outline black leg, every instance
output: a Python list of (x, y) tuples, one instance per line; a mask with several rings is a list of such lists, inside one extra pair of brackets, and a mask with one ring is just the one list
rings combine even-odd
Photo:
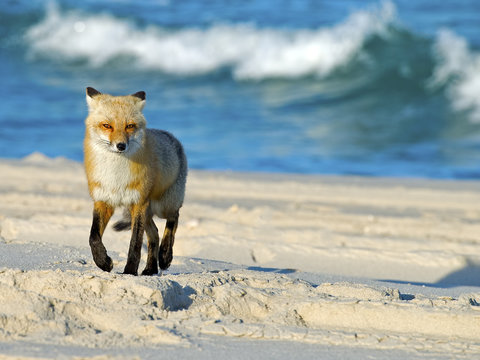
[(159, 265), (162, 270), (166, 270), (170, 265), (173, 258), (173, 248), (175, 237), (176, 230), (178, 225), (178, 214), (173, 218), (167, 220), (160, 248), (159, 255)]
[(94, 207), (93, 218), (89, 241), (93, 258), (96, 265), (101, 269), (110, 273), (113, 267), (113, 263), (111, 259), (107, 254), (106, 248), (103, 244), (102, 239), (103, 233), (107, 224), (113, 213), (113, 209), (104, 203), (97, 202)]
[(151, 215), (147, 215), (147, 219), (145, 227), (145, 231), (147, 235), (148, 243), (148, 250), (147, 263), (145, 268), (142, 273), (142, 275), (153, 275), (158, 273), (158, 261), (159, 243), (159, 239), (158, 230), (155, 224)]
[(143, 237), (146, 215), (147, 209), (147, 205), (140, 206), (138, 205), (133, 206), (131, 211), (133, 224), (132, 225), (132, 232), (129, 249), (127, 261), (124, 271), (125, 275), (126, 274), (138, 275), (138, 267), (140, 262), (141, 256), (141, 249), (143, 241)]

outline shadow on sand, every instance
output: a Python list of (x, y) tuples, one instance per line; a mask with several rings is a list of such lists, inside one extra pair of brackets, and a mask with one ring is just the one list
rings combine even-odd
[(297, 272), (297, 270), (295, 269), (289, 269), (273, 268), (254, 266), (249, 266), (251, 267), (247, 267), (247, 270), (257, 271), (264, 272), (269, 272), (281, 274), (289, 274)]
[(394, 280), (382, 280), (382, 281), (401, 284), (409, 284), (414, 285), (434, 287), (443, 288), (448, 288), (466, 286), (480, 287), (480, 264), (468, 261), (466, 266), (447, 275), (434, 283), (415, 282)]

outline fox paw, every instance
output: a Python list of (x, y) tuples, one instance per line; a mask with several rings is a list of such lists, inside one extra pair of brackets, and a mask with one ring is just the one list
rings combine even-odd
[(142, 271), (141, 275), (151, 276), (154, 275), (158, 274), (158, 267), (156, 266), (154, 267), (147, 267)]
[(166, 251), (161, 253), (159, 257), (159, 265), (160, 269), (164, 270), (168, 269), (172, 261), (173, 257), (172, 251), (170, 250), (171, 251)]
[(127, 262), (127, 265), (125, 266), (123, 274), (127, 274), (137, 276), (138, 274), (138, 264), (137, 266), (133, 266)]
[(109, 272), (113, 269), (113, 262), (111, 258), (107, 255), (106, 257), (100, 260), (94, 258), (94, 260), (97, 266), (104, 271)]

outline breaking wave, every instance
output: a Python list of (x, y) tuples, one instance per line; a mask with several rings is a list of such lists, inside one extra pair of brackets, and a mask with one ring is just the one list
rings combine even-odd
[(249, 24), (214, 25), (208, 28), (187, 28), (174, 30), (152, 25), (142, 28), (130, 21), (106, 14), (98, 15), (86, 14), (79, 11), (67, 11), (62, 13), (54, 3), (50, 4), (43, 19), (28, 29), (25, 35), (31, 57), (45, 57), (68, 62), (83, 62), (93, 67), (101, 67), (120, 58), (128, 59), (137, 69), (158, 70), (166, 73), (184, 75), (204, 74), (228, 67), (236, 79), (293, 78), (310, 75), (323, 76), (348, 63), (360, 53), (366, 41), (373, 36), (387, 36), (389, 27), (395, 20), (395, 8), (392, 3), (386, 2), (381, 5), (367, 10), (354, 12), (342, 22), (331, 27), (295, 30), (262, 28)]
[(434, 47), (435, 55), (437, 59), (437, 65), (434, 70), (432, 81), (433, 85), (448, 85), (447, 94), (455, 110), (460, 111), (469, 111), (469, 119), (476, 123), (480, 122), (480, 54), (474, 52), (470, 49), (466, 40), (449, 30), (445, 29), (438, 32)]

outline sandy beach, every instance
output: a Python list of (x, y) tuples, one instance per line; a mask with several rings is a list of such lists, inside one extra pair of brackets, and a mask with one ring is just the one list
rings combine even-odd
[[(138, 277), (122, 275), (130, 235), (107, 229), (103, 240), (115, 264), (112, 273), (103, 272), (93, 264), (88, 243), (92, 205), (88, 194), (82, 164), (61, 158), (51, 159), (37, 153), (21, 160), (0, 160), (0, 359), (48, 358), (107, 359), (156, 359), (166, 355), (184, 359), (251, 359), (255, 358), (296, 359), (351, 359), (356, 358), (423, 359), (480, 358), (480, 182), (243, 173), (202, 171), (191, 171), (188, 179), (186, 201), (181, 213), (172, 266), (160, 276)], [(163, 229), (163, 220), (156, 219), (159, 229)], [(118, 210), (112, 222), (120, 217)]]

